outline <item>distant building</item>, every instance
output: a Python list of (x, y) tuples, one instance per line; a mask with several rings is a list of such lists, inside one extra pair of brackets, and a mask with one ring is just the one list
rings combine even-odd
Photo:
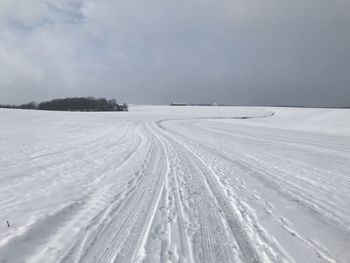
[(169, 105), (172, 106), (186, 106), (189, 104), (185, 103), (179, 103), (173, 102)]

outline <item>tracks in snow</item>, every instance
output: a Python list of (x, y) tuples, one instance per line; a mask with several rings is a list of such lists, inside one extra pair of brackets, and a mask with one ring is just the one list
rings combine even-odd
[[(350, 223), (344, 216), (349, 211), (339, 209), (332, 211), (328, 208), (338, 201), (338, 195), (332, 195), (333, 190), (319, 183), (327, 180), (325, 170), (319, 169), (319, 180), (310, 181), (310, 187), (304, 191), (308, 181), (298, 174), (286, 173), (281, 167), (272, 165), (272, 160), (284, 160), (274, 151), (261, 158), (248, 154), (235, 153), (225, 146), (225, 142), (239, 141), (245, 147), (257, 148), (254, 143), (262, 144), (270, 149), (277, 147), (292, 149), (290, 155), (301, 172), (308, 170), (298, 154), (301, 149), (311, 153), (322, 148), (322, 143), (309, 146), (301, 144), (296, 145), (280, 136), (277, 143), (265, 137), (259, 139), (259, 134), (233, 134), (228, 130), (217, 130), (212, 127), (191, 127), (197, 134), (176, 125), (177, 121), (166, 122), (160, 121), (127, 126), (122, 136), (113, 144), (107, 163), (104, 159), (102, 147), (109, 147), (106, 140), (103, 146), (95, 149), (99, 144), (98, 138), (80, 149), (69, 148), (69, 155), (89, 152), (76, 162), (76, 173), (84, 165), (88, 175), (90, 169), (99, 176), (90, 176), (88, 181), (79, 181), (64, 175), (56, 183), (72, 180), (71, 188), (81, 187), (83, 195), (76, 194), (76, 202), (70, 203), (42, 220), (38, 220), (25, 237), (37, 236), (39, 232), (44, 234), (35, 239), (32, 247), (23, 242), (23, 238), (15, 238), (5, 246), (0, 247), (4, 260), (26, 259), (30, 262), (146, 262), (176, 263), (211, 262), (296, 262), (307, 256), (311, 262), (341, 262), (346, 256), (339, 258), (323, 237), (312, 230), (303, 229), (302, 220), (315, 224), (323, 229), (331, 242), (346, 242), (346, 236), (333, 231), (343, 231)], [(33, 160), (48, 158), (51, 168), (64, 169), (64, 165), (69, 163), (68, 157), (61, 163), (48, 154), (34, 156)], [(14, 253), (6, 253), (8, 247), (23, 247), (23, 253), (17, 257)], [(322, 153), (347, 158), (337, 147), (331, 151), (326, 150)], [(0, 205), (10, 208), (12, 200), (1, 200)], [(117, 160), (114, 164), (112, 152), (117, 152)], [(297, 213), (303, 220), (296, 218), (290, 211)], [(214, 138), (213, 145), (204, 141)], [(36, 174), (27, 180), (33, 180), (41, 174)], [(53, 222), (55, 227), (46, 227)], [(38, 190), (45, 191), (39, 184)], [(44, 172), (51, 169), (45, 166)], [(193, 138), (198, 134), (201, 138)]]
[[(331, 206), (327, 207), (327, 203), (320, 201), (323, 196), (322, 192), (317, 196), (308, 195), (309, 187), (304, 190), (293, 181), (286, 181), (280, 174), (285, 172), (282, 167), (263, 166), (256, 160), (252, 161), (249, 155), (236, 154), (232, 159), (232, 152), (227, 153), (217, 148), (219, 140), (225, 140), (232, 143), (235, 139), (218, 136), (207, 145), (203, 141), (200, 132), (197, 140), (184, 136), (186, 129), (174, 130), (175, 123), (171, 124), (172, 129), (168, 129), (165, 125), (161, 124), (168, 134), (188, 151), (194, 155), (193, 159), (199, 160), (205, 169), (209, 170), (208, 174), (213, 176), (207, 178), (213, 192), (218, 199), (223, 198), (222, 204), (229, 199), (233, 206), (238, 209), (238, 213), (229, 215), (229, 218), (242, 218), (245, 231), (253, 242), (253, 246), (257, 247), (262, 258), (268, 258), (274, 262), (302, 260), (307, 254), (311, 262), (346, 262), (350, 255), (346, 251), (346, 243), (348, 243), (348, 223), (346, 217), (340, 217), (341, 207), (331, 210)], [(297, 180), (298, 174), (289, 174), (289, 179)], [(192, 136), (194, 126), (185, 126)], [(239, 247), (245, 248), (250, 246), (249, 242)], [(250, 145), (243, 141), (245, 147)], [(277, 231), (278, 227), (285, 231)], [(284, 148), (282, 153), (289, 150)], [(297, 163), (294, 169), (299, 168)], [(294, 245), (298, 251), (293, 250)], [(229, 211), (226, 206), (224, 211)], [(345, 208), (344, 212), (350, 212)], [(334, 204), (340, 205), (339, 201)], [(226, 195), (221, 191), (226, 191)], [(309, 228), (305, 229), (308, 224)], [(266, 248), (264, 252), (262, 248)]]
[[(234, 261), (253, 262), (262, 262), (267, 258), (274, 260), (288, 260), (288, 256), (280, 249), (274, 240), (270, 240), (263, 235), (261, 229), (247, 220), (252, 221), (244, 207), (231, 201), (218, 179), (216, 174), (206, 162), (182, 140), (178, 140), (170, 133), (159, 128), (159, 132), (162, 134), (164, 142), (166, 142), (172, 169), (168, 176), (169, 186), (163, 195), (169, 195), (159, 210), (162, 215), (154, 224), (153, 230), (155, 235), (149, 237), (149, 263), (156, 258), (154, 250), (157, 246), (156, 238), (160, 239), (161, 254), (160, 261), (164, 262), (168, 261), (177, 262), (189, 261), (206, 262), (230, 262)], [(164, 242), (170, 249), (164, 253)], [(188, 252), (188, 248), (182, 244), (189, 244), (190, 256)], [(174, 258), (174, 247), (178, 256)]]
[(145, 127), (145, 131), (149, 140), (147, 144), (148, 152), (140, 164), (136, 163), (132, 163), (127, 166), (125, 171), (129, 173), (134, 169), (133, 175), (127, 183), (127, 187), (122, 192), (117, 195), (111, 203), (105, 210), (102, 215), (99, 215), (94, 222), (88, 226), (83, 235), (83, 239), (79, 239), (78, 243), (62, 258), (62, 262), (134, 262), (140, 260), (143, 256), (143, 250), (144, 242), (142, 237), (149, 232), (149, 222), (153, 220), (154, 211), (158, 205), (162, 188), (164, 183), (164, 175), (166, 171), (166, 157), (160, 144), (149, 128)]

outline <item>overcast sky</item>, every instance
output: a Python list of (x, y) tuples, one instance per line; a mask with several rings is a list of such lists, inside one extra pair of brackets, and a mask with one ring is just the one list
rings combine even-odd
[(172, 101), (193, 103), (212, 102), (241, 105), (296, 105), (319, 106), (350, 106), (350, 0), (137, 0), (0, 0), (0, 103), (21, 103), (33, 100), (40, 101), (57, 97), (80, 96), (92, 96), (114, 98), (121, 102), (139, 103), (168, 103)]

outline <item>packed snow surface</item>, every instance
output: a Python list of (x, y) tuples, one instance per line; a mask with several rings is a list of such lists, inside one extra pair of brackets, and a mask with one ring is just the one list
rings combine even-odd
[(308, 109), (288, 108), (132, 106), (129, 112), (93, 113), (53, 112), (0, 109), (0, 262), (181, 262), (350, 262), (350, 109)]

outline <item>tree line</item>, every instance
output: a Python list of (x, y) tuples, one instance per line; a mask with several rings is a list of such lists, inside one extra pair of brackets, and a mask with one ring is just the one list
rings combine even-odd
[(64, 111), (128, 111), (128, 106), (126, 103), (122, 104), (118, 104), (116, 100), (112, 99), (107, 100), (106, 98), (82, 97), (78, 97), (74, 98), (70, 98), (56, 99), (39, 103), (33, 102), (28, 103), (20, 105), (0, 105), (0, 108), (25, 109), (41, 110)]

